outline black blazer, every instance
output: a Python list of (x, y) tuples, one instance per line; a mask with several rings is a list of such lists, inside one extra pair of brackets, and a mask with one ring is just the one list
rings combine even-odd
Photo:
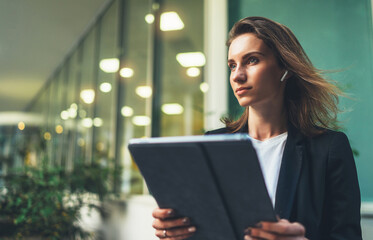
[[(288, 127), (288, 136), (283, 155), (276, 194), (275, 211), (280, 217), (293, 221), (299, 222), (305, 226), (306, 230), (306, 237), (311, 240), (353, 240), (362, 239), (360, 221), (360, 193), (355, 164), (351, 148), (345, 133), (328, 130), (324, 133), (315, 137), (306, 137), (298, 130), (292, 126)], [(226, 128), (222, 128), (205, 133), (208, 134), (216, 134), (229, 133)], [(240, 130), (240, 132), (248, 133), (247, 126)]]

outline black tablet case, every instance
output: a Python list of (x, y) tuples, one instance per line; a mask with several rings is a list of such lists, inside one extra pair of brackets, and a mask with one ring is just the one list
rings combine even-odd
[(129, 149), (143, 176), (150, 191), (156, 200), (160, 208), (174, 208), (179, 216), (187, 216), (191, 218), (193, 224), (197, 227), (197, 231), (191, 239), (197, 240), (217, 240), (244, 239), (244, 229), (255, 224), (260, 221), (277, 221), (264, 181), (258, 160), (250, 141), (247, 137), (231, 139), (225, 135), (226, 140), (210, 141), (214, 137), (208, 136), (203, 137), (208, 141), (165, 142), (159, 143), (144, 142), (130, 143)]

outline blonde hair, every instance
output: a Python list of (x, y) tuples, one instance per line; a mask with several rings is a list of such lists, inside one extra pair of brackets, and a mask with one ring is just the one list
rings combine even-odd
[[(267, 45), (273, 52), (278, 61), (279, 66), (289, 71), (290, 76), (287, 80), (284, 97), (285, 108), (287, 112), (288, 121), (294, 126), (307, 136), (313, 136), (322, 133), (324, 129), (337, 128), (338, 97), (341, 93), (340, 89), (335, 85), (328, 81), (320, 74), (323, 72), (315, 68), (297, 39), (290, 29), (283, 25), (266, 18), (260, 17), (247, 17), (237, 22), (232, 28), (229, 33), (229, 38), (227, 42), (228, 47), (235, 38), (242, 34), (249, 33), (253, 33)], [(227, 118), (223, 119), (229, 131), (236, 132), (246, 125), (248, 120), (248, 106), (241, 117), (235, 121)]]

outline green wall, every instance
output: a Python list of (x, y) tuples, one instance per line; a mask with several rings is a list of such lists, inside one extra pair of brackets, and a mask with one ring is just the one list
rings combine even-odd
[[(340, 98), (340, 108), (344, 111), (339, 116), (346, 133), (354, 150), (359, 152), (355, 158), (358, 170), (360, 184), (363, 201), (373, 201), (373, 173), (373, 95), (373, 91), (372, 24), (370, 0), (250, 0), (229, 0), (229, 27), (238, 20), (247, 16), (263, 16), (287, 25), (294, 33), (301, 43), (309, 57), (317, 68), (325, 70), (339, 70), (326, 76), (336, 81), (351, 98)], [(230, 95), (230, 112), (234, 114), (239, 111), (234, 96)]]

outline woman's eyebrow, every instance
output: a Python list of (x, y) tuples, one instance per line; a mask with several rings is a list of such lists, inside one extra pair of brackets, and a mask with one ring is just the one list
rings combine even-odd
[[(265, 56), (265, 54), (259, 51), (251, 51), (253, 52), (249, 52), (245, 54), (242, 58), (243, 59), (245, 59), (249, 57), (254, 54), (258, 54), (262, 56)], [(234, 62), (236, 61), (232, 59), (228, 59), (228, 63), (230, 62)]]
[(259, 51), (254, 51), (252, 52), (247, 53), (241, 58), (243, 59), (247, 58), (254, 54), (258, 54), (262, 56), (265, 56), (265, 54)]

